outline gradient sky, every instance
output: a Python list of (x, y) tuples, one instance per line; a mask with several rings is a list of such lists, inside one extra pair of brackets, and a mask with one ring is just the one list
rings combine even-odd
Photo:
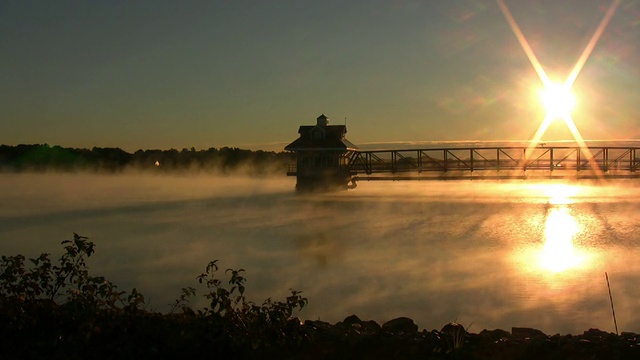
[[(343, 124), (347, 117), (348, 137), (354, 143), (454, 140), (525, 140), (531, 138), (544, 116), (536, 90), (542, 84), (494, 0), (388, 1), (369, 0), (279, 1), (65, 1), (3, 0), (0, 4), (0, 144), (45, 143), (71, 147), (113, 146), (132, 151), (136, 149), (233, 146), (279, 150), (297, 137), (297, 126), (315, 124), (316, 116), (325, 113), (333, 124)], [(640, 139), (640, 0), (623, 0), (572, 89), (578, 100), (573, 119), (586, 139)], [(562, 82), (567, 77), (612, 0), (505, 0), (550, 78)], [(543, 139), (572, 138), (561, 123), (552, 126)]]

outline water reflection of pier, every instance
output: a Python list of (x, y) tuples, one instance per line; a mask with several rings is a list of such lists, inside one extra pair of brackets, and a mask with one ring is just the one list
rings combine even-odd
[(639, 148), (633, 147), (591, 147), (587, 148), (560, 146), (547, 147), (539, 146), (534, 148), (520, 147), (490, 147), (442, 148), (392, 150), (352, 151), (344, 155), (348, 158), (347, 165), (355, 180), (406, 180), (471, 179), (514, 179), (537, 178), (635, 178), (640, 176), (636, 170), (640, 167)]

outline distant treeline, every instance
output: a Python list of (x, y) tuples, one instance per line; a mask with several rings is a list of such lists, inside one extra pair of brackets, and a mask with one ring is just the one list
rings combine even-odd
[(295, 161), (293, 155), (287, 152), (257, 151), (226, 147), (203, 150), (189, 149), (185, 148), (179, 151), (175, 149), (163, 150), (139, 150), (133, 153), (129, 153), (119, 148), (103, 148), (95, 147), (91, 149), (77, 148), (68, 148), (43, 144), (21, 145), (14, 146), (0, 145), (0, 171), (31, 171), (60, 170), (64, 171), (89, 170), (116, 172), (129, 168), (142, 169), (151, 169), (158, 171), (206, 170), (229, 172), (250, 166), (252, 170), (260, 173), (285, 171), (287, 164)]

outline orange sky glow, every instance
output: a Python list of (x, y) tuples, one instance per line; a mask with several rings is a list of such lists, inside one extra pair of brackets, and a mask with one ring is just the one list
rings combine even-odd
[[(534, 140), (537, 131), (543, 140), (634, 140), (640, 138), (640, 69), (640, 2), (615, 0), (540, 2), (520, 0), (466, 0), (454, 2), (370, 2), (366, 1), (284, 2), (269, 4), (258, 1), (161, 3), (154, 2), (81, 4), (65, 0), (53, 3), (27, 0), (3, 5), (0, 18), (3, 29), (0, 41), (0, 86), (3, 129), (0, 144), (41, 143), (73, 147), (112, 146), (134, 151), (140, 148), (203, 148), (227, 146), (279, 150), (297, 136), (298, 125), (312, 124), (320, 113), (328, 115), (332, 124), (348, 124), (348, 139), (357, 144), (394, 142)], [(539, 99), (540, 82), (545, 89), (552, 83), (563, 84), (576, 97), (576, 105), (564, 121), (545, 121), (546, 111)]]

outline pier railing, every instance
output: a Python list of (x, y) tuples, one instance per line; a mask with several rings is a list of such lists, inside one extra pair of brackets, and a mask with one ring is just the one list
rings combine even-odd
[(590, 147), (586, 148), (555, 146), (551, 147), (539, 146), (534, 148), (520, 147), (481, 147), (459, 148), (433, 148), (402, 150), (387, 150), (355, 151), (347, 154), (350, 170), (362, 179), (374, 179), (371, 175), (398, 176), (406, 177), (410, 173), (421, 175), (428, 172), (432, 176), (451, 174), (469, 176), (474, 173), (495, 173), (494, 177), (521, 177), (533, 173), (539, 174), (543, 173), (560, 175), (567, 177), (585, 175), (589, 173), (597, 173), (603, 176), (632, 177), (640, 177), (636, 170), (640, 168), (640, 147)]

